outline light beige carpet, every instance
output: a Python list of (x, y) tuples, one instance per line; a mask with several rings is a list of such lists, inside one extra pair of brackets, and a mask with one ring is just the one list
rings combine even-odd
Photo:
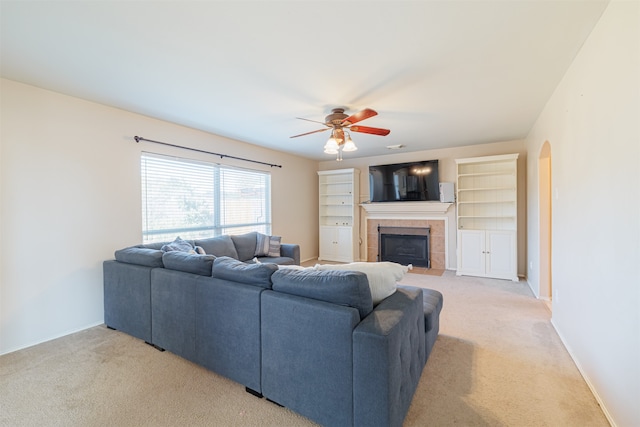
[[(441, 319), (441, 333), (423, 373), (420, 383), (404, 426), (608, 426), (606, 419), (549, 322), (550, 314), (542, 302), (534, 299), (525, 283), (455, 276), (451, 271), (440, 276), (406, 274), (403, 284), (439, 289), (444, 295), (445, 301)], [(100, 326), (0, 357), (0, 426), (313, 426), (312, 422), (286, 409), (249, 395), (242, 386), (167, 352), (161, 352), (128, 335)]]

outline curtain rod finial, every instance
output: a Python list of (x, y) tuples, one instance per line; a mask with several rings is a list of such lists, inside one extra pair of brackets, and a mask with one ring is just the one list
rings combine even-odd
[(134, 140), (138, 143), (140, 142), (141, 137), (137, 136), (134, 136)]

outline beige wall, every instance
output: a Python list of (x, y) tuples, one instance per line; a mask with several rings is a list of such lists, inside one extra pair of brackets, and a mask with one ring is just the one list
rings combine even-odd
[(529, 282), (535, 293), (540, 293), (540, 256), (541, 210), (546, 208), (539, 201), (538, 159), (544, 143), (548, 141), (551, 147), (552, 273), (552, 322), (612, 424), (619, 426), (640, 426), (640, 268), (640, 3), (633, 1), (612, 1), (608, 7), (547, 104), (527, 138), (528, 160), (528, 252), (531, 265)]
[[(340, 162), (332, 160), (319, 163), (320, 170), (326, 170), (348, 168), (357, 168), (361, 170), (360, 197), (361, 202), (369, 200), (369, 180), (368, 169), (369, 165), (400, 163), (421, 160), (439, 160), (439, 178), (441, 182), (456, 182), (456, 168), (455, 159), (473, 157), (515, 153), (519, 153), (518, 164), (518, 271), (523, 276), (526, 272), (526, 161), (527, 157), (524, 140), (509, 141), (465, 146), (453, 148), (428, 150), (415, 152), (401, 152), (387, 155), (352, 159), (348, 158), (349, 153), (344, 154), (344, 160)], [(456, 269), (456, 209), (453, 205), (447, 213), (449, 226), (449, 248), (448, 253), (449, 269)], [(361, 258), (366, 260), (366, 249), (363, 245), (360, 249)], [(361, 237), (366, 233), (364, 221), (361, 222)], [(410, 144), (406, 143), (407, 149), (410, 149)], [(365, 212), (361, 212), (364, 219)]]
[[(317, 254), (317, 162), (247, 144), (7, 80), (1, 79), (0, 211), (0, 252), (0, 354), (41, 342), (103, 322), (102, 261), (113, 257), (113, 250), (141, 242), (140, 151), (147, 151), (271, 171), (272, 177), (272, 233), (283, 236), (283, 241), (300, 243), (303, 260)], [(282, 170), (149, 143), (135, 143), (133, 135), (283, 165)]]

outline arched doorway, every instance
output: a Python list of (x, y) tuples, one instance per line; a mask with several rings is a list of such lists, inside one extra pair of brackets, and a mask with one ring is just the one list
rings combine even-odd
[(551, 144), (546, 140), (540, 151), (538, 171), (539, 183), (539, 259), (540, 270), (539, 271), (539, 297), (544, 300), (549, 302), (549, 307), (551, 310), (552, 292), (552, 190), (551, 151)]

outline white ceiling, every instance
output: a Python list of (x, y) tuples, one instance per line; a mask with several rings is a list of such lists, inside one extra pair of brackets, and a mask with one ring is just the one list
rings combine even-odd
[[(332, 159), (321, 151), (329, 132), (292, 139), (288, 137), (323, 127), (296, 117), (322, 121), (333, 107), (346, 107), (349, 114), (369, 106), (380, 114), (359, 124), (392, 129), (388, 137), (352, 134), (359, 150), (344, 156), (361, 157), (388, 154), (387, 145), (403, 144), (411, 151), (502, 141), (524, 138), (608, 3), (591, 0), (528, 1), (506, 0), (494, 1), (265, 1), (9, 1), (1, 0), (1, 72), (3, 77), (247, 142), (320, 160)], [(163, 140), (162, 135), (142, 135), (148, 138)]]

